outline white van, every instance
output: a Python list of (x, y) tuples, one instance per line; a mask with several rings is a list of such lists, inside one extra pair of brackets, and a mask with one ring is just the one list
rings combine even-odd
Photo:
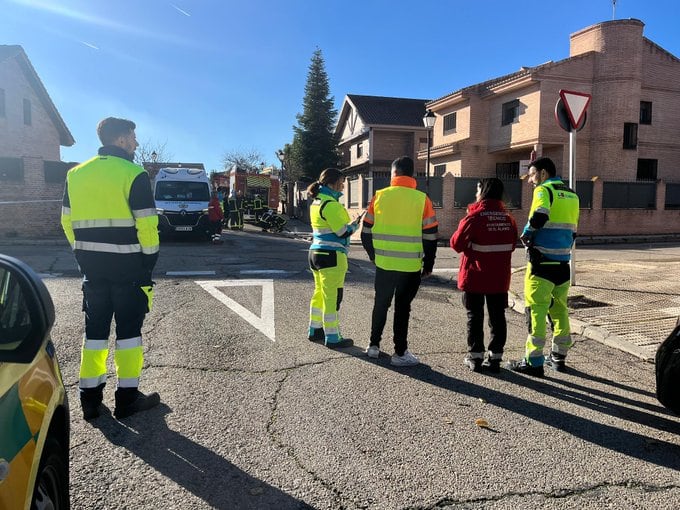
[(159, 232), (164, 233), (192, 233), (211, 238), (208, 217), (208, 209), (210, 197), (210, 182), (205, 170), (190, 168), (161, 168), (154, 180), (154, 197), (159, 219)]

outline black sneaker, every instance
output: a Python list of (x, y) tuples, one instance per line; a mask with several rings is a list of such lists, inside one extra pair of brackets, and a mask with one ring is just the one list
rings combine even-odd
[(325, 339), (325, 334), (323, 328), (313, 328), (313, 334), (308, 336), (309, 341), (314, 342), (323, 342)]
[(492, 373), (500, 373), (501, 363), (501, 359), (490, 359), (486, 358), (482, 364), (482, 368), (487, 370)]
[(353, 344), (353, 340), (348, 338), (344, 338), (337, 342), (325, 342), (325, 346), (332, 349), (343, 348), (351, 347), (355, 344)]
[(160, 402), (160, 395), (156, 392), (145, 395), (138, 390), (136, 393), (136, 398), (130, 402), (125, 404), (120, 403), (118, 398), (116, 398), (116, 404), (114, 412), (114, 416), (119, 419), (127, 417), (139, 412), (147, 410), (157, 406)]
[(508, 368), (513, 371), (537, 377), (544, 377), (544, 366), (533, 366), (527, 363), (526, 359), (523, 359), (519, 361), (512, 361), (508, 363)]
[(546, 366), (557, 372), (566, 372), (566, 366), (565, 361), (566, 355), (556, 353), (552, 353), (545, 357), (545, 366)]
[(469, 354), (467, 354), (464, 359), (464, 364), (473, 372), (481, 372), (482, 368), (483, 358), (474, 358)]

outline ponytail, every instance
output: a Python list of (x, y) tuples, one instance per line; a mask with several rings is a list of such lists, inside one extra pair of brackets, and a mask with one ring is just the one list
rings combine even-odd
[(307, 188), (307, 193), (314, 198), (319, 194), (319, 190), (321, 185), (322, 184), (317, 181), (310, 184)]

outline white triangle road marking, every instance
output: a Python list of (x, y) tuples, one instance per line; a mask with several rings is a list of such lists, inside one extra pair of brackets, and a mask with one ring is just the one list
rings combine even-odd
[[(240, 280), (218, 280), (194, 281), (210, 294), (240, 316), (274, 342), (275, 340), (274, 288), (272, 279), (242, 279)], [(262, 292), (260, 317), (259, 317), (220, 291), (217, 287), (244, 287), (246, 286), (262, 286)]]

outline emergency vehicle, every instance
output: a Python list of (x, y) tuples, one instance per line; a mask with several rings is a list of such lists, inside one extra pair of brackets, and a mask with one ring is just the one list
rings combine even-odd
[(50, 334), (55, 318), (54, 306), (48, 291), (41, 279), (30, 267), (14, 258), (0, 254), (0, 509), (69, 509), (69, 452), (70, 418), (66, 393)]
[(178, 233), (193, 233), (203, 236), (209, 240), (211, 236), (208, 218), (208, 210), (210, 198), (210, 182), (205, 170), (193, 168), (160, 168), (154, 180), (153, 190), (156, 207), (159, 218), (159, 232), (163, 234)]
[[(241, 191), (244, 198), (250, 200), (259, 195), (262, 200), (263, 207), (263, 211), (270, 209), (277, 210), (279, 202), (279, 194), (280, 184), (279, 177), (271, 174), (266, 174), (250, 173), (234, 164), (230, 170), (222, 173), (212, 175), (212, 182), (215, 189), (220, 187), (232, 190)], [(249, 221), (255, 221), (255, 215), (244, 214), (244, 220)]]

